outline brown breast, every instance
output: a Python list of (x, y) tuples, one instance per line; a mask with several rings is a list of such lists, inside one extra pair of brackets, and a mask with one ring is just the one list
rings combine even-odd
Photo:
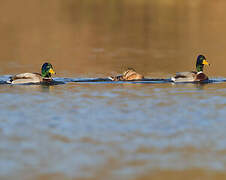
[(203, 73), (198, 73), (196, 76), (195, 82), (196, 81), (201, 81), (208, 80), (208, 77)]

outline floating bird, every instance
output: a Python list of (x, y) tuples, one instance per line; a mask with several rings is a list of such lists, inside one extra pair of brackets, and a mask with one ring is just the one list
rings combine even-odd
[(196, 68), (197, 71), (186, 72), (182, 72), (176, 73), (176, 75), (175, 77), (171, 77), (171, 80), (174, 82), (201, 82), (207, 80), (208, 80), (208, 76), (205, 74), (203, 72), (204, 65), (210, 65), (207, 61), (205, 57), (202, 55), (200, 55), (197, 57)]
[(56, 74), (53, 69), (52, 65), (49, 63), (44, 63), (42, 66), (41, 70), (41, 74), (39, 73), (24, 73), (15, 75), (11, 77), (10, 78), (7, 82), (7, 83), (14, 84), (21, 84), (34, 83), (51, 82), (52, 80), (51, 76), (52, 74)]
[(122, 75), (114, 76), (109, 77), (109, 79), (111, 79), (113, 81), (127, 81), (136, 80), (140, 80), (144, 79), (144, 76), (138, 73), (132, 68), (128, 68)]

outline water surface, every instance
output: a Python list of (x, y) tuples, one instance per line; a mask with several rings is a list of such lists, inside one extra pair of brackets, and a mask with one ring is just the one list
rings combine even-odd
[(226, 83), (196, 84), (174, 84), (168, 83), (160, 84), (152, 83), (146, 84), (122, 83), (118, 84), (106, 83), (78, 83), (70, 82), (66, 84), (51, 86), (31, 85), (27, 86), (21, 85), (1, 85), (0, 91), (1, 101), (0, 107), (1, 111), (0, 137), (1, 141), (0, 149), (1, 153), (0, 173), (1, 177), (14, 176), (25, 178), (47, 178), (58, 176), (68, 179), (73, 178), (122, 179), (135, 179), (144, 176), (151, 177), (156, 175), (149, 172), (169, 171), (166, 176), (173, 172), (178, 173), (190, 171), (199, 174), (203, 171), (219, 174), (224, 173), (226, 161), (225, 157), (226, 146), (224, 142), (225, 127)]

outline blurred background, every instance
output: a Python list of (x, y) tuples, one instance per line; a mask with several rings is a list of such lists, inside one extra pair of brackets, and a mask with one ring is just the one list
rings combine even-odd
[(211, 76), (225, 76), (225, 49), (226, 42), (224, 38), (226, 30), (226, 2), (223, 0), (197, 0), (193, 1), (181, 0), (78, 0), (47, 0), (43, 1), (39, 0), (32, 1), (22, 0), (18, 1), (8, 0), (1, 0), (0, 13), (0, 35), (1, 39), (0, 44), (1, 51), (0, 56), (0, 74), (12, 74), (27, 71), (35, 72), (40, 70), (41, 65), (45, 61), (51, 62), (54, 66), (58, 76), (86, 77), (97, 76), (103, 77), (114, 74), (119, 73), (129, 67), (133, 67), (138, 71), (149, 77), (156, 76), (168, 76), (178, 71), (194, 70), (196, 58), (199, 53), (204, 54), (212, 65), (211, 67), (206, 69), (207, 73)]

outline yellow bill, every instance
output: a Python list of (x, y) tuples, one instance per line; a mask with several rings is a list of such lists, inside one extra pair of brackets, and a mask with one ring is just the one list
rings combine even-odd
[(52, 68), (50, 68), (49, 73), (52, 74), (56, 74)]
[(203, 60), (203, 65), (211, 65), (206, 61), (208, 60)]

